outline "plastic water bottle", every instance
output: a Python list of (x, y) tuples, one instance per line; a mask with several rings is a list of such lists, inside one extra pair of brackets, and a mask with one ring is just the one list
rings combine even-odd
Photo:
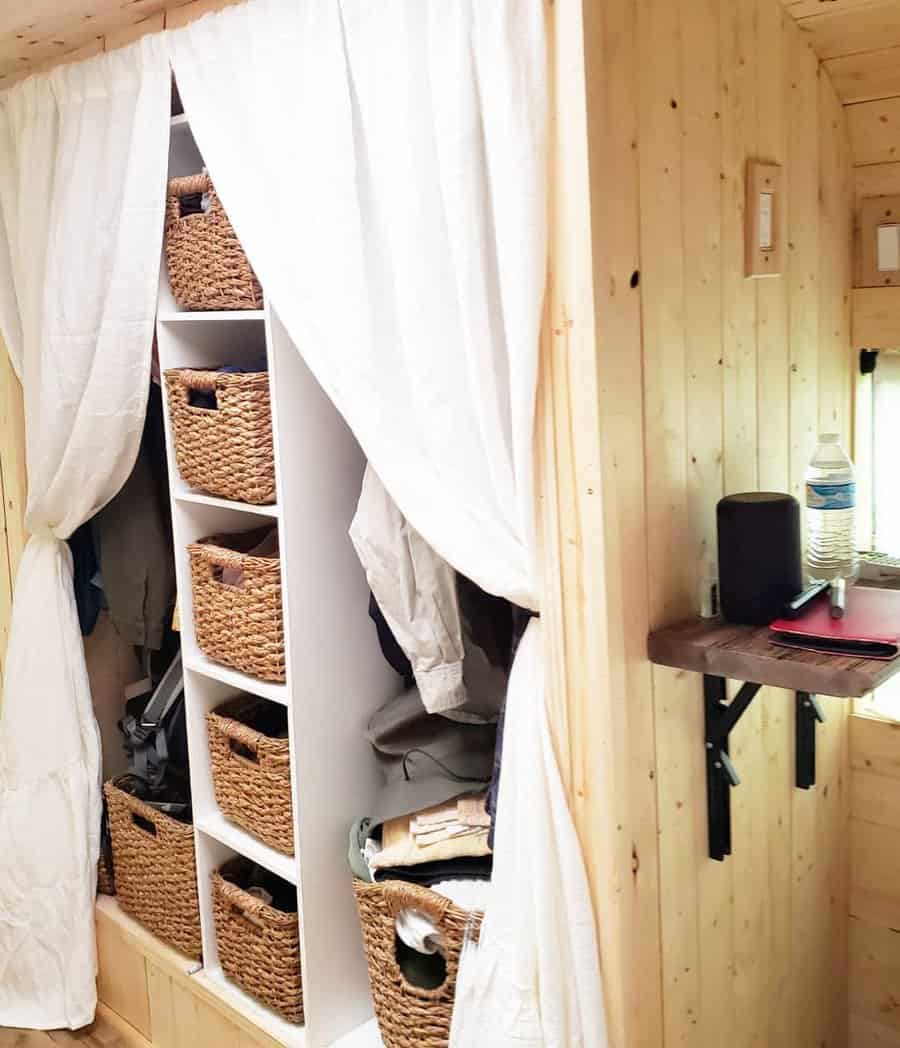
[(836, 578), (854, 579), (858, 573), (858, 559), (855, 547), (855, 518), (856, 486), (853, 464), (841, 446), (839, 434), (822, 434), (806, 472), (807, 569), (811, 581), (830, 581)]

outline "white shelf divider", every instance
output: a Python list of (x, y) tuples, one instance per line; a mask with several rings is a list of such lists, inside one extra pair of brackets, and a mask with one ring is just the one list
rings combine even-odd
[(208, 506), (231, 511), (241, 512), (253, 515), (270, 517), (278, 519), (279, 509), (277, 505), (255, 505), (244, 503), (240, 503), (229, 500), (207, 495), (201, 492), (186, 490), (173, 494), (176, 501)]
[(227, 323), (244, 323), (251, 322), (262, 323), (265, 319), (265, 312), (261, 310), (211, 311), (180, 311), (175, 310), (160, 313), (158, 319), (160, 323), (168, 324), (175, 323), (212, 323), (216, 324)]
[(184, 656), (185, 667), (212, 680), (228, 685), (236, 692), (245, 692), (285, 706), (289, 705), (290, 699), (288, 690), (285, 684), (262, 681), (210, 660), (200, 652)]
[(241, 855), (255, 862), (284, 880), (295, 885), (297, 880), (297, 866), (294, 856), (282, 853), (264, 843), (225, 818), (220, 811), (215, 810), (205, 814), (195, 816), (195, 825), (198, 830)]
[[(163, 259), (157, 328), (160, 368), (253, 365), (264, 355), (269, 369), (278, 506), (247, 506), (188, 489), (178, 472), (164, 388), (163, 393), (181, 630), (204, 963), (196, 978), (270, 1036), (289, 1047), (328, 1048), (347, 1035), (353, 1044), (381, 1045), (371, 1034), (372, 1001), (347, 860), (348, 829), (352, 821), (368, 811), (381, 776), (363, 731), (373, 712), (398, 691), (401, 684), (382, 656), (368, 613), (369, 589), (347, 533), (358, 499), (365, 462), (355, 439), (308, 369), (269, 302), (264, 311), (208, 314), (180, 313), (171, 293)], [(211, 660), (199, 650), (194, 628), (188, 543), (210, 536), (244, 531), (265, 523), (279, 528), (286, 653), (286, 683), (265, 683)], [(215, 934), (210, 876), (233, 855), (243, 855), (296, 886), (304, 992), (305, 1028), (292, 1026), (230, 983), (221, 972)], [(287, 707), (296, 856), (283, 856), (224, 818), (215, 801), (205, 715), (233, 695), (248, 693)], [(170, 146), (170, 176), (196, 173), (203, 164), (186, 119), (174, 118)]]

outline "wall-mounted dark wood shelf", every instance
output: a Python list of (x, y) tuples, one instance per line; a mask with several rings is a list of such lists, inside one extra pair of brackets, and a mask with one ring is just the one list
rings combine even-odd
[[(724, 623), (719, 620), (696, 619), (652, 632), (648, 639), (648, 656), (655, 664), (702, 673), (705, 732), (704, 744), (707, 770), (707, 797), (710, 857), (720, 861), (731, 853), (730, 789), (741, 783), (729, 754), (729, 734), (764, 685), (795, 691), (796, 759), (796, 786), (807, 790), (815, 784), (815, 724), (825, 719), (816, 694), (845, 698), (862, 697), (900, 671), (900, 658), (888, 661), (804, 652), (775, 645), (769, 639), (768, 629)], [(726, 699), (726, 679), (744, 682), (730, 704)]]
[(800, 651), (771, 644), (767, 628), (727, 624), (718, 620), (696, 619), (652, 632), (648, 640), (649, 659), (656, 664), (775, 687), (845, 698), (862, 697), (900, 672), (900, 659), (887, 661)]

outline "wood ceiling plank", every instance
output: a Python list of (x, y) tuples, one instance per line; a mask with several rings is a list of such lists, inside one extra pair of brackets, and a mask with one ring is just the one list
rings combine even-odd
[(889, 98), (846, 107), (853, 161), (855, 165), (877, 164), (900, 161), (900, 98)]
[(18, 4), (15, 11), (0, 11), (0, 88), (16, 80), (64, 60), (68, 61), (73, 53), (80, 55), (87, 47), (88, 51), (107, 36), (116, 41), (123, 32), (127, 38), (132, 27), (183, 4), (183, 0), (52, 0), (33, 0), (24, 12)]
[(802, 31), (809, 33), (813, 48), (822, 60), (832, 59), (847, 55), (880, 50), (900, 45), (900, 0), (878, 0), (855, 7), (849, 7), (800, 19), (798, 24)]
[(825, 61), (825, 68), (840, 99), (845, 105), (887, 98), (900, 94), (900, 46), (877, 51), (845, 56)]
[(875, 5), (879, 0), (782, 0), (783, 5), (790, 14), (797, 20), (823, 14), (835, 14)]

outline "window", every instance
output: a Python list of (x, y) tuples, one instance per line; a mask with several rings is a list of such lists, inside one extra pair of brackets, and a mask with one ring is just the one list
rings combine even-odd
[[(900, 351), (883, 351), (879, 353), (874, 374), (860, 378), (857, 388), (857, 407), (855, 448), (859, 497), (858, 543), (861, 549), (871, 549), (894, 556), (900, 556)], [(900, 721), (900, 677), (896, 677), (863, 702), (863, 710)]]

